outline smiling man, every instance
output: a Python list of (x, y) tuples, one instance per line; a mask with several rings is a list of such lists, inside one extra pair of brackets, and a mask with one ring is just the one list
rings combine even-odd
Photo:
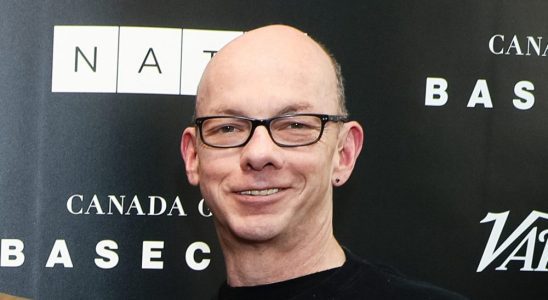
[(362, 147), (364, 135), (360, 124), (347, 119), (342, 82), (338, 65), (320, 45), (305, 34), (289, 26), (273, 25), (248, 32), (231, 42), (216, 54), (205, 69), (197, 93), (195, 126), (186, 129), (183, 134), (181, 147), (189, 183), (199, 186), (204, 199), (214, 215), (215, 225), (226, 263), (227, 281), (219, 290), (218, 299), (461, 299), (457, 295), (424, 283), (409, 280), (396, 273), (363, 261), (341, 246), (334, 237), (332, 224), (333, 206), (333, 188), (344, 184), (350, 176)]

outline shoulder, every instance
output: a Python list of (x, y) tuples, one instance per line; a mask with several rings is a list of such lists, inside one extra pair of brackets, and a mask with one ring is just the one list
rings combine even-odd
[(371, 299), (429, 299), (433, 300), (444, 299), (468, 299), (461, 295), (426, 282), (414, 280), (407, 277), (390, 267), (370, 263), (362, 259), (345, 249), (347, 260), (334, 280), (337, 281), (334, 286), (337, 290), (336, 294), (342, 295), (341, 299), (347, 298), (356, 299), (361, 299), (366, 298)]

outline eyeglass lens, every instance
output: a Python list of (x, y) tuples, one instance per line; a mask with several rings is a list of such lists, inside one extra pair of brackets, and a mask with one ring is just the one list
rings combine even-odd
[[(317, 140), (320, 136), (322, 132), (322, 121), (320, 117), (309, 115), (299, 115), (295, 116), (287, 116), (271, 119), (269, 126), (270, 135), (276, 143), (291, 146), (308, 144)], [(204, 142), (213, 146), (226, 147), (241, 145), (247, 141), (252, 133), (253, 129), (253, 121), (241, 118), (225, 117), (217, 117), (204, 120), (201, 131)]]

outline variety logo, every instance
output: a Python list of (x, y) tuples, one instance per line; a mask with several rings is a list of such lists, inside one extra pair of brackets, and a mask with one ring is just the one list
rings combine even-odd
[[(504, 260), (495, 270), (500, 271), (507, 271), (509, 262), (517, 262), (522, 266), (519, 270), (526, 271), (547, 272), (548, 256), (548, 228), (539, 232), (539, 228), (533, 225), (538, 220), (548, 220), (548, 214), (537, 211), (532, 211), (520, 225), (502, 242), (501, 235), (505, 226), (510, 211), (501, 213), (489, 213), (480, 223), (494, 222), (492, 230), (477, 269), (477, 272), (482, 272), (498, 258), (503, 256), (507, 250), (511, 251)], [(538, 260), (535, 260), (535, 252), (537, 243), (544, 245), (543, 249)]]

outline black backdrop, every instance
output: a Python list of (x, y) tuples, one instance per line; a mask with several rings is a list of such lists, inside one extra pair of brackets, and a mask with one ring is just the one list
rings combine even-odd
[[(187, 184), (179, 151), (180, 134), (192, 117), (193, 97), (186, 95), (52, 92), (52, 66), (54, 25), (133, 26), (242, 31), (277, 22), (296, 26), (328, 46), (341, 63), (346, 82), (348, 104), (352, 117), (365, 125), (366, 145), (350, 183), (335, 191), (335, 230), (340, 242), (367, 259), (397, 266), (403, 273), (452, 289), (476, 299), (544, 299), (548, 290), (543, 262), (545, 219), (539, 218), (513, 239), (511, 235), (532, 211), (548, 212), (546, 179), (548, 174), (547, 72), (548, 58), (544, 54), (548, 40), (547, 1), (346, 1), (279, 1), (17, 1), (0, 0), (0, 236), (4, 261), (0, 266), (0, 292), (40, 299), (100, 298), (104, 299), (161, 297), (206, 300), (224, 277), (222, 257), (210, 218), (203, 216), (197, 207), (201, 197), (197, 189)], [(165, 198), (169, 210), (178, 196), (186, 216), (138, 215), (135, 206), (129, 215), (111, 214), (72, 214), (67, 208), (67, 200), (74, 195), (82, 195), (83, 200), (74, 202), (86, 210), (96, 196), (104, 210), (108, 210), (109, 195), (126, 196), (126, 206), (136, 195), (147, 212), (149, 195)], [(490, 213), (506, 212), (510, 211), (496, 249), (508, 238), (509, 245), (482, 270), (477, 271), (495, 222), (479, 223)], [(104, 240), (116, 241), (119, 261), (113, 269), (101, 269), (95, 264), (97, 243)], [(143, 241), (164, 241), (161, 257), (151, 260), (164, 262), (162, 269), (142, 269)], [(443, 78), (447, 84), (447, 102), (440, 106), (427, 105), (427, 78)], [(197, 240), (208, 244), (211, 253), (196, 252), (195, 260), (210, 259), (210, 264), (202, 271), (191, 270), (185, 259), (185, 250)], [(533, 83), (534, 106), (527, 110), (516, 109), (514, 85), (523, 80)], [(74, 267), (59, 263), (45, 267), (56, 240), (63, 240)], [(486, 108), (484, 104), (467, 107), (472, 96), (487, 101), (486, 86), (493, 108)], [(536, 53), (528, 36), (541, 46)], [(495, 270), (509, 259), (506, 270)], [(534, 270), (522, 270), (530, 260)]]

